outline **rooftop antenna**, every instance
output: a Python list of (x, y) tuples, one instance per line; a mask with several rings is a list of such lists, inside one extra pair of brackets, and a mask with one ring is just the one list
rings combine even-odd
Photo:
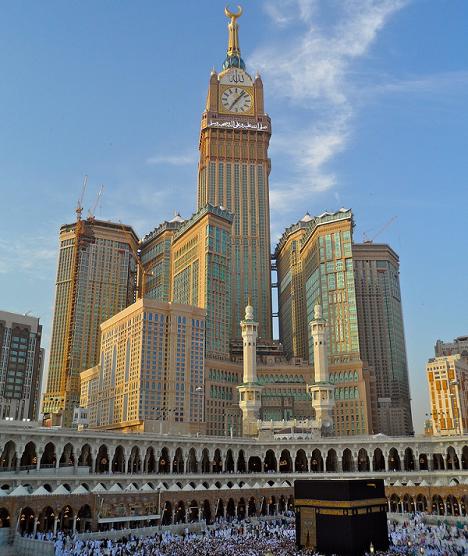
[(85, 193), (87, 186), (88, 179), (88, 175), (85, 175), (84, 178), (81, 194), (80, 198), (79, 198), (77, 203), (76, 212), (77, 220), (80, 222), (83, 209), (83, 201)]

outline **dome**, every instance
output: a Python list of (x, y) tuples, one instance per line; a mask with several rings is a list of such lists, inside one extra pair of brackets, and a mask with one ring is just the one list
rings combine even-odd
[(238, 55), (234, 55), (230, 56), (228, 55), (225, 60), (222, 66), (223, 71), (233, 67), (245, 70), (245, 64), (242, 58)]
[(306, 212), (306, 213), (301, 220), (301, 222), (309, 222), (313, 219), (312, 218), (309, 213), (310, 212)]

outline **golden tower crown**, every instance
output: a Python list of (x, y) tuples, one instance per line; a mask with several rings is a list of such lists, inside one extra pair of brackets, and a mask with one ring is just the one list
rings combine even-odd
[(227, 6), (225, 8), (225, 15), (231, 20), (228, 24), (228, 44), (227, 55), (223, 65), (223, 70), (233, 67), (245, 69), (245, 64), (241, 57), (239, 42), (237, 19), (242, 15), (243, 11), (242, 6), (237, 6), (238, 10), (237, 13), (231, 12)]

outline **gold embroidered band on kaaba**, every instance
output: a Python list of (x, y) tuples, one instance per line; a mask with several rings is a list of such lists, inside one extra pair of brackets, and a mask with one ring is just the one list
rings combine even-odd
[(305, 499), (295, 498), (295, 506), (301, 506), (316, 507), (320, 509), (320, 510), (328, 508), (350, 509), (366, 507), (387, 506), (387, 498), (375, 498), (363, 500), (347, 501), (335, 501), (325, 500)]

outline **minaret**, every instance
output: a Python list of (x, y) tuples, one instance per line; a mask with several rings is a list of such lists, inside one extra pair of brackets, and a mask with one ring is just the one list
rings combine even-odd
[(256, 345), (258, 325), (254, 320), (253, 308), (249, 303), (245, 310), (245, 318), (240, 322), (243, 340), (243, 383), (238, 387), (239, 393), (239, 405), (242, 412), (242, 428), (243, 436), (256, 436), (258, 431), (257, 428), (257, 421), (260, 416), (262, 386), (257, 382), (256, 363)]
[(312, 397), (312, 406), (315, 411), (315, 419), (323, 435), (327, 436), (333, 433), (333, 408), (335, 404), (334, 395), (334, 386), (329, 380), (328, 365), (327, 328), (327, 323), (322, 314), (322, 305), (316, 304), (314, 308), (314, 318), (310, 323), (311, 336), (313, 337), (314, 357), (314, 384), (310, 385), (308, 389)]

